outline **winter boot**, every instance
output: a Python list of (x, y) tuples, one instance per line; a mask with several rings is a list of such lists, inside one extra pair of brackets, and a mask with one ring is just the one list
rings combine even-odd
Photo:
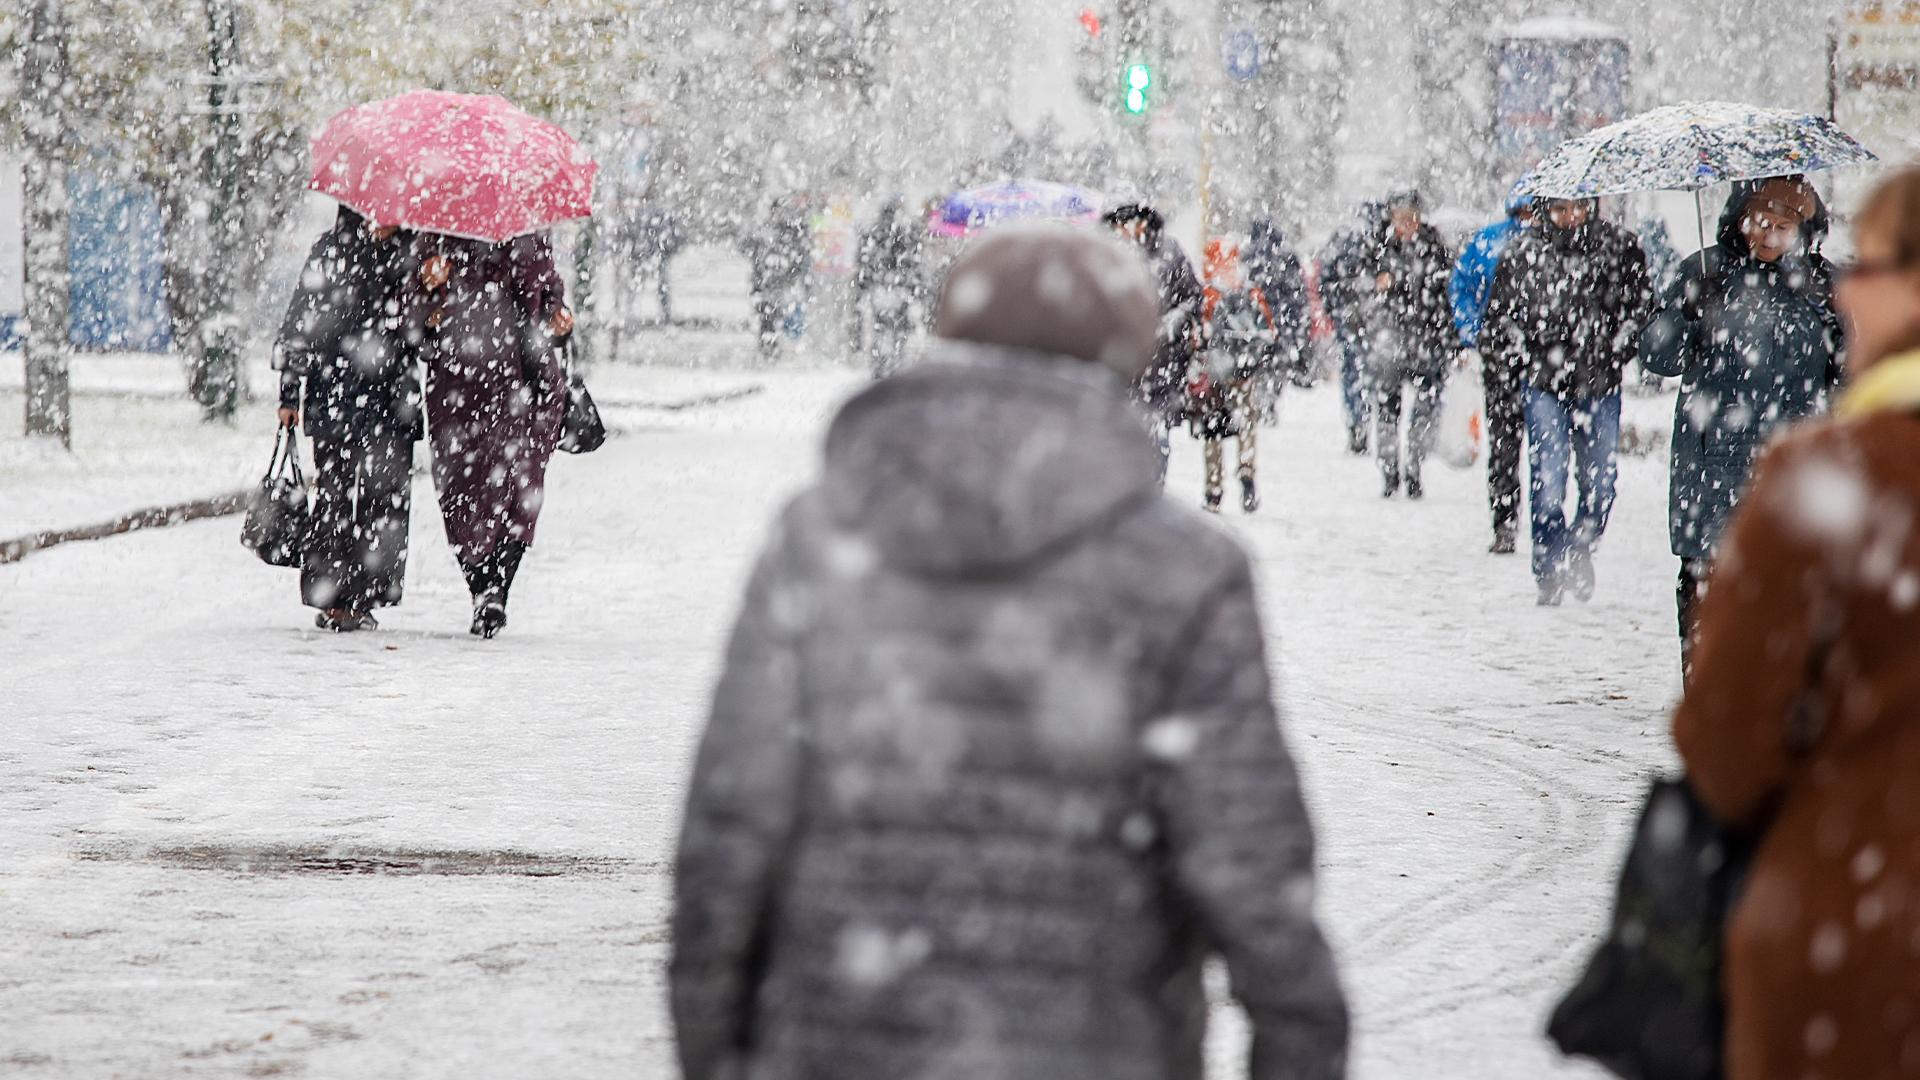
[(1564, 581), (1562, 576), (1558, 573), (1538, 579), (1538, 589), (1537, 606), (1560, 606), (1564, 595)]
[(1417, 500), (1422, 498), (1424, 493), (1420, 476), (1416, 473), (1410, 473), (1404, 478), (1406, 497), (1411, 500)]
[(1589, 601), (1594, 595), (1596, 580), (1590, 551), (1580, 548), (1569, 553), (1567, 576), (1567, 584), (1576, 600), (1583, 602)]
[(1500, 524), (1495, 526), (1493, 542), (1488, 549), (1489, 553), (1498, 554), (1514, 554), (1516, 549), (1515, 540), (1515, 528), (1510, 524)]
[(378, 624), (371, 614), (363, 612), (354, 612), (342, 609), (328, 609), (322, 611), (316, 616), (315, 623), (317, 628), (340, 633), (377, 629)]
[(1364, 455), (1368, 453), (1369, 442), (1366, 424), (1355, 424), (1350, 426), (1348, 448), (1350, 453), (1357, 455)]
[(1392, 498), (1398, 493), (1400, 486), (1400, 478), (1396, 472), (1387, 472), (1382, 474), (1383, 480), (1382, 498)]
[(1203, 509), (1211, 513), (1219, 514), (1223, 495), (1219, 490), (1209, 490), (1204, 493)]
[(1240, 480), (1242, 491), (1242, 497), (1241, 502), (1244, 512), (1249, 513), (1256, 511), (1259, 505), (1259, 500), (1256, 490), (1254, 476), (1241, 476)]
[(486, 639), (492, 639), (506, 625), (507, 619), (503, 594), (496, 590), (487, 590), (474, 598), (474, 614), (469, 633)]

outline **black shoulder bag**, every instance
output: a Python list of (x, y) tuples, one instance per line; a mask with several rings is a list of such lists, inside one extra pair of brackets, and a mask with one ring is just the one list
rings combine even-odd
[(562, 359), (566, 382), (566, 402), (557, 449), (570, 454), (588, 453), (600, 447), (606, 439), (607, 432), (596, 405), (573, 363), (572, 336), (568, 335), (562, 346)]
[(240, 539), (243, 544), (269, 565), (293, 567), (301, 565), (310, 524), (307, 490), (298, 460), (297, 433), (290, 427), (285, 427), (277, 434), (274, 453), (267, 471), (249, 497)]
[[(1648, 792), (1618, 883), (1610, 929), (1581, 978), (1554, 1009), (1546, 1032), (1564, 1054), (1590, 1057), (1624, 1080), (1717, 1080), (1721, 1077), (1725, 1011), (1721, 977), (1726, 925), (1764, 831), (1751, 835), (1735, 832), (1717, 820), (1684, 780), (1658, 779)], [(1797, 753), (1810, 749), (1825, 728), (1817, 689), (1838, 629), (1838, 609), (1817, 604), (1804, 691), (1786, 716), (1789, 743)]]

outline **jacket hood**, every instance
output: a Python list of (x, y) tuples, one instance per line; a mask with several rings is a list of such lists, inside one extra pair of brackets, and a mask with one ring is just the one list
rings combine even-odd
[(1143, 423), (1125, 397), (1121, 380), (1103, 368), (1071, 358), (946, 340), (920, 366), (875, 384), (844, 406), (829, 428), (821, 489), (827, 513), (837, 526), (862, 535), (890, 567), (923, 575), (989, 574), (1010, 569), (1114, 518), (1126, 508), (1155, 496), (1157, 456)]
[[(1729, 198), (1722, 211), (1715, 236), (1716, 242), (1743, 259), (1750, 254), (1748, 245), (1739, 225), (1748, 200), (1768, 181), (1761, 179), (1737, 181), (1733, 184)], [(1809, 186), (1814, 198), (1814, 213), (1801, 227), (1802, 240), (1807, 253), (1817, 253), (1830, 227), (1828, 209), (1816, 190)]]

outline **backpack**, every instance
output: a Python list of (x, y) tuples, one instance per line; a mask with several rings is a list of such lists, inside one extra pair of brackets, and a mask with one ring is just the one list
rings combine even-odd
[(1207, 330), (1210, 350), (1226, 362), (1219, 365), (1223, 370), (1229, 370), (1233, 378), (1249, 378), (1271, 367), (1278, 344), (1278, 335), (1266, 306), (1255, 290), (1243, 289), (1219, 292), (1210, 312)]

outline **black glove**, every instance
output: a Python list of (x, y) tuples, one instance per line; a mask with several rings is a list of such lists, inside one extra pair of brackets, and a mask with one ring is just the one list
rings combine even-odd
[(1705, 308), (1719, 297), (1721, 283), (1717, 279), (1703, 278), (1689, 278), (1684, 282), (1682, 290), (1683, 296), (1681, 311), (1683, 318), (1690, 322), (1700, 321), (1703, 317)]

